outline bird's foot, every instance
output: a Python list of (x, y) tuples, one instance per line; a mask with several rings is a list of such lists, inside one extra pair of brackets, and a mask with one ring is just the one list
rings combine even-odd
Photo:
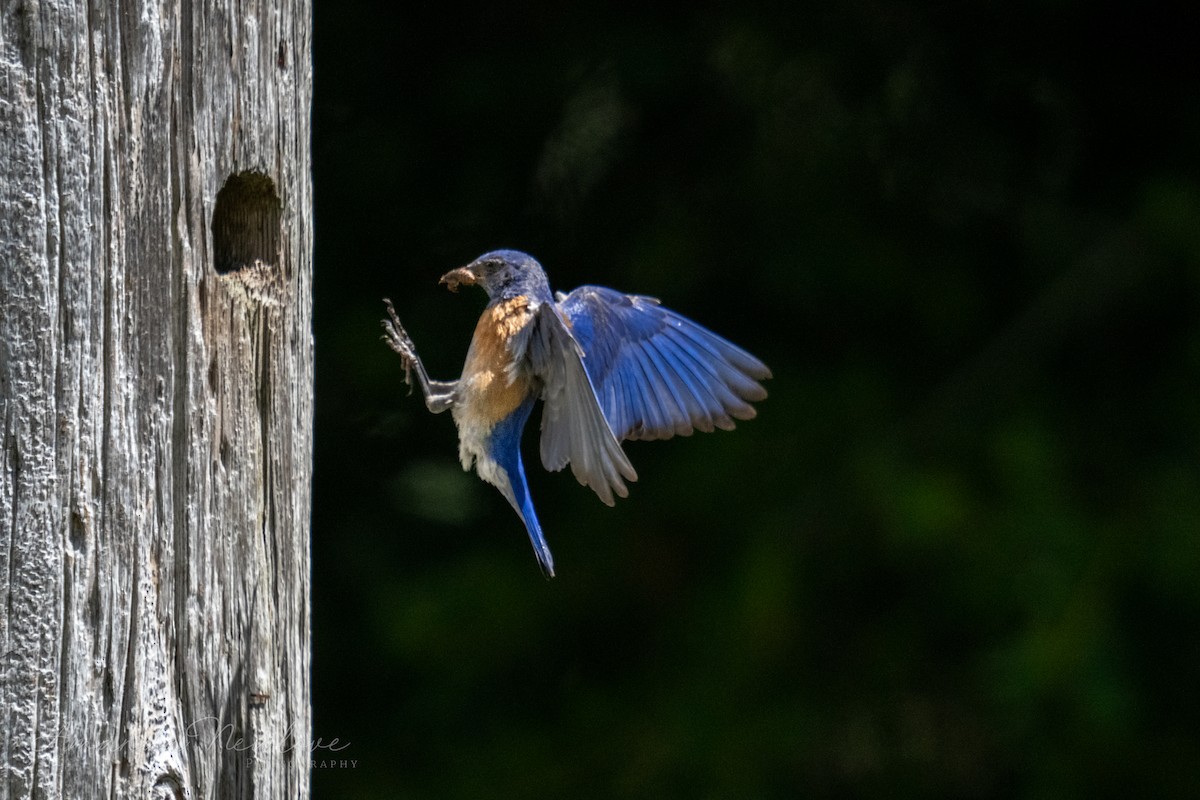
[(411, 373), (413, 368), (418, 362), (415, 345), (407, 332), (402, 325), (390, 299), (384, 298), (385, 305), (389, 318), (381, 321), (384, 332), (382, 338), (394, 352), (400, 355), (405, 373), (405, 382), (410, 388), (410, 395), (412, 386)]

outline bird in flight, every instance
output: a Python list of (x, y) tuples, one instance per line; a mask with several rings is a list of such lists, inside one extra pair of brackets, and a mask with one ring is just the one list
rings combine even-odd
[(751, 354), (646, 296), (624, 294), (601, 286), (582, 286), (569, 293), (552, 294), (544, 268), (527, 253), (498, 249), (440, 277), (452, 292), (462, 285), (479, 285), (490, 298), (476, 326), (460, 378), (450, 381), (431, 380), (390, 300), (385, 299), (384, 341), (401, 356), (407, 383), (414, 372), (428, 409), (435, 414), (450, 410), (459, 433), (459, 456), (465, 471), (474, 466), (480, 478), (498, 488), (523, 521), (545, 577), (554, 577), (554, 562), (531, 501), (520, 449), (521, 436), (536, 400), (543, 400), (540, 453), (544, 467), (557, 472), (569, 463), (578, 482), (591, 488), (607, 506), (629, 493), (625, 482), (638, 479), (619, 442), (626, 440), (651, 440), (735, 427), (734, 420), (752, 419), (756, 413), (752, 404), (768, 396), (760, 381), (772, 377), (769, 369)]

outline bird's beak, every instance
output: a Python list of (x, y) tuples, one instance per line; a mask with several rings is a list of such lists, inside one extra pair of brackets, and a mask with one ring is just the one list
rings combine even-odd
[(478, 279), (478, 275), (468, 266), (458, 268), (447, 273), (440, 278), (439, 284), (446, 284), (450, 291), (457, 292), (459, 285), (474, 285)]

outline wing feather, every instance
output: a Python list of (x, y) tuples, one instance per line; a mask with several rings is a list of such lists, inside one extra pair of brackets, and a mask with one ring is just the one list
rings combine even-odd
[(606, 505), (614, 505), (614, 494), (624, 498), (629, 494), (624, 480), (635, 481), (637, 476), (611, 429), (598, 400), (596, 391), (582, 362), (582, 350), (556, 306), (546, 303), (539, 306), (536, 335), (531, 338), (528, 351), (533, 372), (543, 383), (543, 408), (540, 450), (543, 463), (548, 470), (557, 471), (570, 463), (574, 475), (580, 483), (593, 489)]
[(566, 295), (559, 295), (558, 306), (584, 356), (581, 361), (598, 402), (616, 439), (657, 439), (734, 426), (734, 420), (746, 420), (756, 416), (752, 404), (768, 396), (760, 381), (771, 377), (770, 370), (754, 356), (698, 324), (662, 306), (654, 298), (620, 293), (603, 287), (583, 286)]

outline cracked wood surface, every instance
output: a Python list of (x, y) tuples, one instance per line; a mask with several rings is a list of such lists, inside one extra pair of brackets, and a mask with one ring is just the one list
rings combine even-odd
[[(312, 414), (310, 103), (311, 19), (309, 0), (169, 0), (165, 3), (29, 1), (0, 8), (0, 798), (307, 797), (310, 720), (309, 530)], [(218, 194), (231, 178), (238, 186), (219, 231), (212, 225)], [(217, 272), (214, 248), (234, 259)]]

